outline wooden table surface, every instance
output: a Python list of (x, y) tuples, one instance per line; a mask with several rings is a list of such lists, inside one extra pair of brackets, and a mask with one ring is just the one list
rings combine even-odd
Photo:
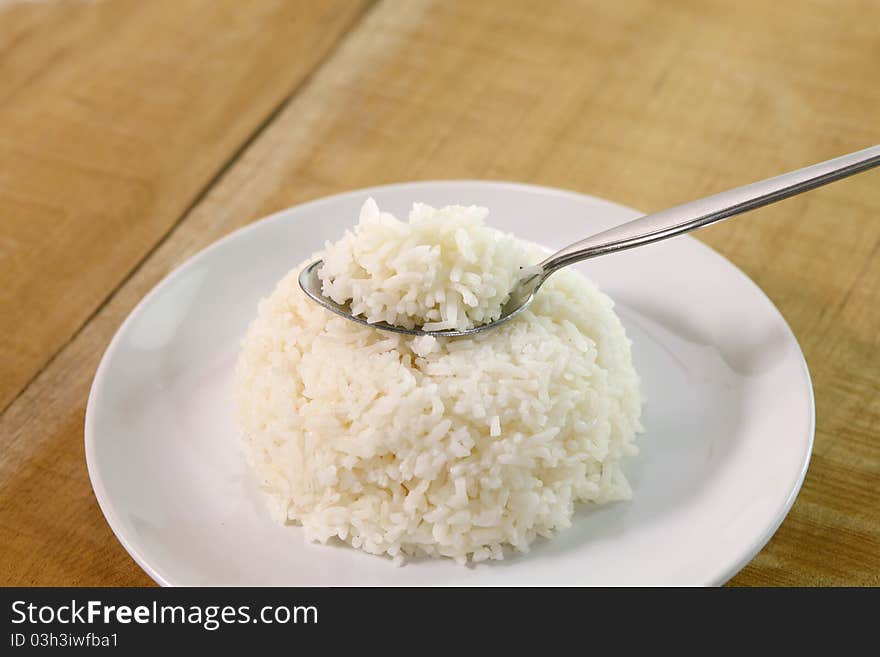
[[(253, 0), (61, 0), (37, 2), (0, 2), (0, 530), (0, 585), (144, 585), (152, 583), (115, 540), (93, 496), (83, 456), (83, 417), (90, 384), (103, 350), (126, 315), (150, 288), (193, 253), (229, 232), (274, 211), (331, 193), (393, 181), (450, 178), (505, 179), (573, 189), (651, 211), (880, 142), (880, 4), (875, 0), (604, 1)], [(749, 220), (725, 222), (697, 234), (750, 275), (779, 307), (803, 347), (816, 390), (817, 430), (811, 466), (793, 509), (769, 544), (731, 583), (737, 585), (880, 585), (880, 174), (874, 171), (758, 211)]]

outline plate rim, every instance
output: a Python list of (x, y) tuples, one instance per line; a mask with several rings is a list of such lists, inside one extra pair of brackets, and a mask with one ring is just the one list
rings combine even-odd
[[(601, 206), (610, 206), (638, 217), (645, 214), (631, 207), (593, 195), (567, 189), (516, 181), (481, 179), (453, 179), (414, 180), (378, 185), (345, 191), (296, 204), (256, 219), (234, 230), (204, 247), (184, 260), (161, 279), (138, 301), (118, 327), (103, 353), (90, 386), (84, 421), (84, 436), (85, 458), (89, 479), (100, 509), (114, 535), (129, 555), (148, 576), (162, 587), (185, 586), (168, 578), (123, 534), (120, 523), (97, 467), (94, 434), (95, 399), (100, 395), (109, 364), (127, 328), (148, 304), (188, 268), (242, 234), (284, 219), (292, 210), (315, 207), (380, 191), (396, 191), (414, 187), (454, 185), (497, 188), (569, 197)], [(787, 517), (804, 483), (814, 450), (816, 417), (814, 389), (808, 365), (799, 341), (780, 310), (762, 288), (734, 263), (707, 244), (690, 235), (682, 235), (677, 240), (687, 240), (719, 258), (755, 291), (766, 300), (781, 322), (797, 350), (800, 368), (805, 379), (809, 414), (808, 434), (798, 476), (785, 502), (765, 530), (740, 557), (725, 568), (715, 578), (700, 584), (704, 586), (722, 586), (741, 571), (767, 544)]]

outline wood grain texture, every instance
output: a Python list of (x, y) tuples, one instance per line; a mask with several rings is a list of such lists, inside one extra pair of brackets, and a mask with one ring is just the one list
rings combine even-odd
[[(796, 3), (736, 2), (499, 2), (380, 2), (371, 9), (284, 108), (165, 239), (0, 418), (0, 583), (143, 584), (148, 580), (110, 534), (90, 490), (82, 454), (82, 421), (89, 385), (102, 351), (128, 312), (157, 281), (195, 251), (241, 225), (289, 205), (342, 190), (398, 180), (445, 178), (513, 179), (574, 189), (650, 211), (879, 142), (877, 64), (880, 59), (880, 23), (863, 19), (876, 6), (869, 2), (820, 0)], [(731, 583), (737, 585), (880, 584), (880, 188), (876, 174), (866, 174), (701, 231), (699, 235), (749, 274), (780, 308), (802, 345), (813, 376), (818, 420), (814, 455), (804, 487), (787, 519), (766, 548)]]
[(366, 5), (348, 0), (297, 3), (275, 0), (243, 5), (235, 0), (116, 0), (112, 2), (50, 2), (0, 6), (0, 234), (0, 357), (5, 365), (0, 385), (0, 409), (11, 401), (189, 207), (218, 172), (304, 78)]

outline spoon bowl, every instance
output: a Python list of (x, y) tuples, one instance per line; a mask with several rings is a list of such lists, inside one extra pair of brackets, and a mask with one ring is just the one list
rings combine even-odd
[(328, 310), (340, 316), (365, 326), (385, 331), (415, 336), (430, 335), (437, 337), (459, 337), (473, 334), (479, 331), (509, 318), (500, 319), (496, 322), (465, 330), (425, 331), (419, 328), (410, 329), (389, 324), (385, 322), (368, 322), (366, 318), (352, 313), (350, 304), (339, 304), (323, 294), (322, 287), (322, 281), (317, 274), (323, 265), (323, 260), (316, 260), (303, 269), (298, 278), (299, 285), (308, 297)]

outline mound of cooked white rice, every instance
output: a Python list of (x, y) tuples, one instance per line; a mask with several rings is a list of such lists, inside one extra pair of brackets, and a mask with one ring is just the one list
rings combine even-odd
[[(258, 316), (245, 337), (236, 372), (236, 394), (245, 455), (263, 483), (275, 519), (300, 523), (310, 540), (325, 542), (335, 537), (370, 553), (391, 555), (398, 563), (407, 555), (445, 556), (461, 562), (503, 558), (504, 545), (524, 552), (538, 535), (548, 537), (571, 524), (575, 501), (600, 503), (627, 498), (632, 493), (620, 466), (624, 457), (637, 453), (633, 438), (639, 430), (640, 400), (637, 376), (631, 363), (630, 344), (607, 296), (574, 270), (561, 271), (547, 281), (529, 310), (498, 328), (467, 338), (413, 337), (376, 330), (335, 316), (307, 298), (297, 284), (304, 263), (295, 267), (260, 304)], [(343, 297), (361, 289), (366, 313), (420, 324), (425, 319), (461, 328), (462, 316), (475, 323), (489, 318), (505, 292), (505, 266), (514, 272), (521, 256), (533, 264), (544, 256), (540, 248), (508, 238), (481, 224), (486, 210), (415, 206), (410, 226), (397, 226), (368, 201), (361, 216), (371, 224), (317, 255), (333, 266), (333, 285)], [(389, 284), (383, 277), (418, 271), (422, 257), (430, 274)], [(455, 290), (458, 315), (449, 315), (450, 290)], [(460, 281), (443, 281), (458, 265)], [(456, 226), (451, 232), (443, 216)]]

